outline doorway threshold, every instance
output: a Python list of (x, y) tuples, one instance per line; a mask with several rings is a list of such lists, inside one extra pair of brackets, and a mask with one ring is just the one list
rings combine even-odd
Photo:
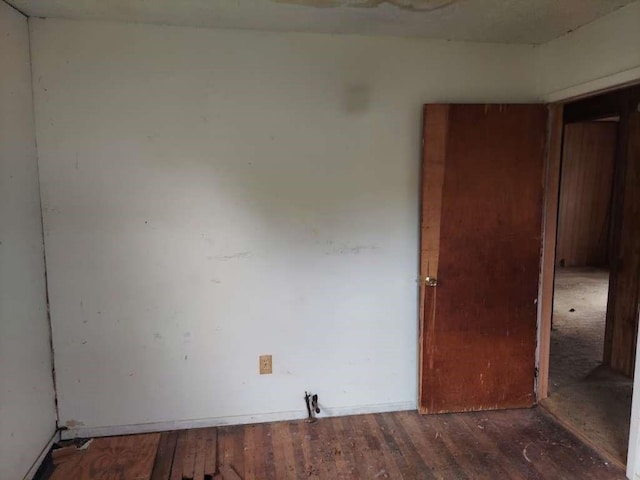
[(614, 466), (624, 469), (626, 468), (626, 447), (622, 458), (619, 453), (612, 452), (610, 448), (605, 447), (592, 436), (588, 434), (575, 423), (568, 419), (557, 410), (553, 408), (553, 405), (549, 405), (548, 398), (538, 404), (540, 412), (549, 417), (559, 424), (586, 445), (590, 447), (604, 459)]

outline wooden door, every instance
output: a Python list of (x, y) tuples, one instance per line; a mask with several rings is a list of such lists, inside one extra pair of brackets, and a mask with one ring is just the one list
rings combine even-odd
[(441, 413), (532, 406), (534, 402), (536, 319), (541, 243), (543, 161), (545, 152), (546, 108), (541, 105), (426, 105), (424, 109), (424, 138), (421, 249), (419, 408), (420, 413)]

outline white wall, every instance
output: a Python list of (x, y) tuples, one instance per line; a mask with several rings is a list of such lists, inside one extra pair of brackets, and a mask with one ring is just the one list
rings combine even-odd
[(555, 101), (592, 92), (633, 81), (640, 81), (640, 1), (637, 1), (570, 33), (538, 48), (538, 68), (540, 97), (546, 101)]
[(28, 29), (26, 18), (0, 0), (0, 344), (0, 479), (12, 480), (23, 478), (55, 432), (55, 412), (51, 368), (50, 333), (47, 319), (42, 235), (30, 70)]
[[(535, 100), (536, 86), (528, 67), (536, 53), (532, 47), (367, 37), (220, 31), (142, 25), (33, 19), (31, 23), (38, 144), (61, 424), (83, 428), (193, 419), (247, 420), (304, 416), (303, 391), (313, 389), (330, 414), (415, 407), (416, 396), (417, 272), (421, 105), (426, 102), (521, 102)], [(273, 353), (274, 375), (258, 376), (258, 355)]]
[[(640, 362), (636, 361), (634, 373), (634, 381), (632, 405), (630, 420), (630, 430), (627, 454), (627, 459), (626, 472), (627, 478), (636, 480), (640, 478), (640, 387)], [(639, 335), (636, 348), (636, 359), (640, 358), (640, 337)]]

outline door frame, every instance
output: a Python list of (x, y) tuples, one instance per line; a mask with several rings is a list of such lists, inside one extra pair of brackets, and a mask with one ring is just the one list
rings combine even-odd
[[(553, 304), (558, 213), (560, 189), (560, 175), (562, 159), (562, 150), (564, 131), (564, 107), (566, 103), (581, 99), (594, 97), (609, 92), (639, 85), (640, 80), (621, 84), (556, 101), (548, 104), (549, 114), (547, 138), (547, 153), (545, 161), (543, 208), (543, 224), (538, 303), (538, 342), (536, 358), (536, 366), (538, 373), (536, 385), (536, 397), (538, 403), (548, 396), (550, 342)], [(632, 408), (626, 470), (627, 478), (635, 478), (634, 475), (640, 475), (640, 360), (640, 335), (638, 335), (636, 347), (635, 372), (633, 387)]]
[(564, 127), (564, 102), (557, 102), (549, 105), (549, 113), (547, 139), (547, 149), (543, 195), (543, 224), (541, 262), (538, 301), (538, 340), (536, 360), (536, 367), (538, 372), (536, 390), (537, 403), (548, 396), (549, 359), (554, 287), (557, 228), (560, 185), (560, 176)]
[(640, 80), (633, 83), (627, 83), (569, 98), (548, 104), (549, 116), (547, 139), (547, 149), (544, 183), (543, 228), (538, 303), (538, 346), (536, 359), (538, 371), (536, 387), (538, 401), (548, 397), (548, 390), (549, 356), (555, 270), (555, 261), (560, 184), (560, 174), (562, 159), (562, 147), (564, 131), (564, 107), (567, 103), (582, 99), (594, 97), (609, 92), (635, 86), (640, 84)]
[[(540, 265), (539, 253), (542, 229), (543, 181), (545, 164), (547, 109), (543, 102), (507, 104), (428, 103), (423, 105), (422, 140), (420, 236), (419, 260), (417, 410), (422, 414), (532, 407), (536, 401), (534, 365), (536, 361), (538, 311), (534, 302), (540, 286), (535, 275)], [(453, 348), (437, 348), (432, 334), (436, 327), (436, 289), (440, 259), (441, 221), (443, 196), (446, 184), (455, 191), (459, 182), (444, 183), (446, 158), (451, 152), (458, 152), (458, 156), (451, 159), (452, 169), (471, 153), (460, 155), (456, 140), (467, 135), (484, 145), (486, 135), (475, 136), (484, 123), (497, 131), (509, 131), (520, 142), (488, 142), (489, 150), (504, 151), (509, 155), (484, 155), (478, 159), (503, 165), (492, 172), (510, 171), (511, 178), (495, 174), (495, 181), (502, 182), (510, 178), (503, 188), (487, 187), (488, 183), (479, 183), (487, 190), (481, 195), (484, 200), (496, 195), (496, 210), (505, 209), (504, 218), (513, 218), (525, 234), (512, 251), (489, 249), (484, 259), (496, 256), (487, 266), (504, 270), (497, 281), (488, 283), (492, 291), (502, 287), (516, 303), (508, 305), (515, 315), (488, 315), (487, 320), (505, 328), (506, 336), (496, 339), (496, 348), (500, 348), (514, 361), (508, 362), (494, 361), (494, 348), (487, 348), (483, 331), (471, 332), (464, 352), (453, 361), (444, 356)], [(528, 272), (519, 290), (514, 291), (505, 280), (512, 272), (503, 265), (515, 265), (504, 260), (513, 254), (520, 271)], [(517, 213), (513, 213), (513, 202), (505, 204), (500, 191), (507, 191), (519, 198)], [(437, 377), (424, 372), (445, 370), (449, 373), (448, 384), (438, 384)], [(494, 228), (503, 229), (501, 214), (486, 217)], [(451, 346), (456, 344), (445, 327), (440, 337)], [(477, 316), (489, 304), (483, 296), (478, 304)], [(459, 220), (473, 223), (478, 216), (463, 214)], [(448, 286), (455, 285), (455, 278), (476, 278), (457, 272)], [(471, 329), (463, 318), (461, 332), (468, 335)], [(463, 175), (457, 180), (478, 183), (473, 175), (468, 178)], [(453, 307), (451, 321), (460, 320), (456, 315), (457, 308)], [(476, 389), (466, 390), (462, 396), (459, 390), (474, 384)], [(511, 161), (513, 156), (518, 157), (522, 163), (519, 167)], [(479, 366), (479, 357), (488, 362), (487, 368)], [(447, 259), (448, 267), (452, 265), (449, 247)], [(466, 356), (475, 346), (479, 349), (471, 356)], [(467, 130), (458, 130), (452, 126), (464, 125)], [(474, 286), (466, 285), (466, 291), (474, 291)], [(455, 193), (451, 198), (468, 198)], [(445, 298), (444, 308), (452, 308)], [(461, 123), (451, 121), (454, 114)], [(471, 264), (481, 264), (470, 257)], [(519, 180), (522, 188), (514, 188)], [(441, 364), (434, 368), (434, 359)], [(475, 168), (471, 165), (463, 173)], [(490, 173), (487, 181), (494, 181)], [(532, 184), (531, 178), (540, 179)]]

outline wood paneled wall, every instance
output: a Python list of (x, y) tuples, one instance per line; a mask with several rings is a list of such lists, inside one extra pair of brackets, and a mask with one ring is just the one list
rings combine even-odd
[(617, 123), (613, 122), (583, 122), (565, 125), (560, 192), (556, 264), (567, 266), (581, 266), (608, 267), (609, 259), (609, 240), (612, 184), (615, 156)]
[(623, 164), (622, 188), (620, 188), (620, 225), (617, 237), (614, 262), (612, 266), (605, 338), (604, 362), (614, 369), (632, 377), (634, 369), (639, 310), (640, 288), (640, 112), (634, 111), (623, 116), (621, 145)]
[(617, 127), (615, 163), (612, 192), (610, 258), (610, 275), (603, 363), (629, 376), (633, 376), (639, 316), (640, 278), (640, 195), (640, 84), (569, 103), (564, 106), (565, 127), (578, 122), (585, 122), (604, 117), (615, 116), (620, 119)]

